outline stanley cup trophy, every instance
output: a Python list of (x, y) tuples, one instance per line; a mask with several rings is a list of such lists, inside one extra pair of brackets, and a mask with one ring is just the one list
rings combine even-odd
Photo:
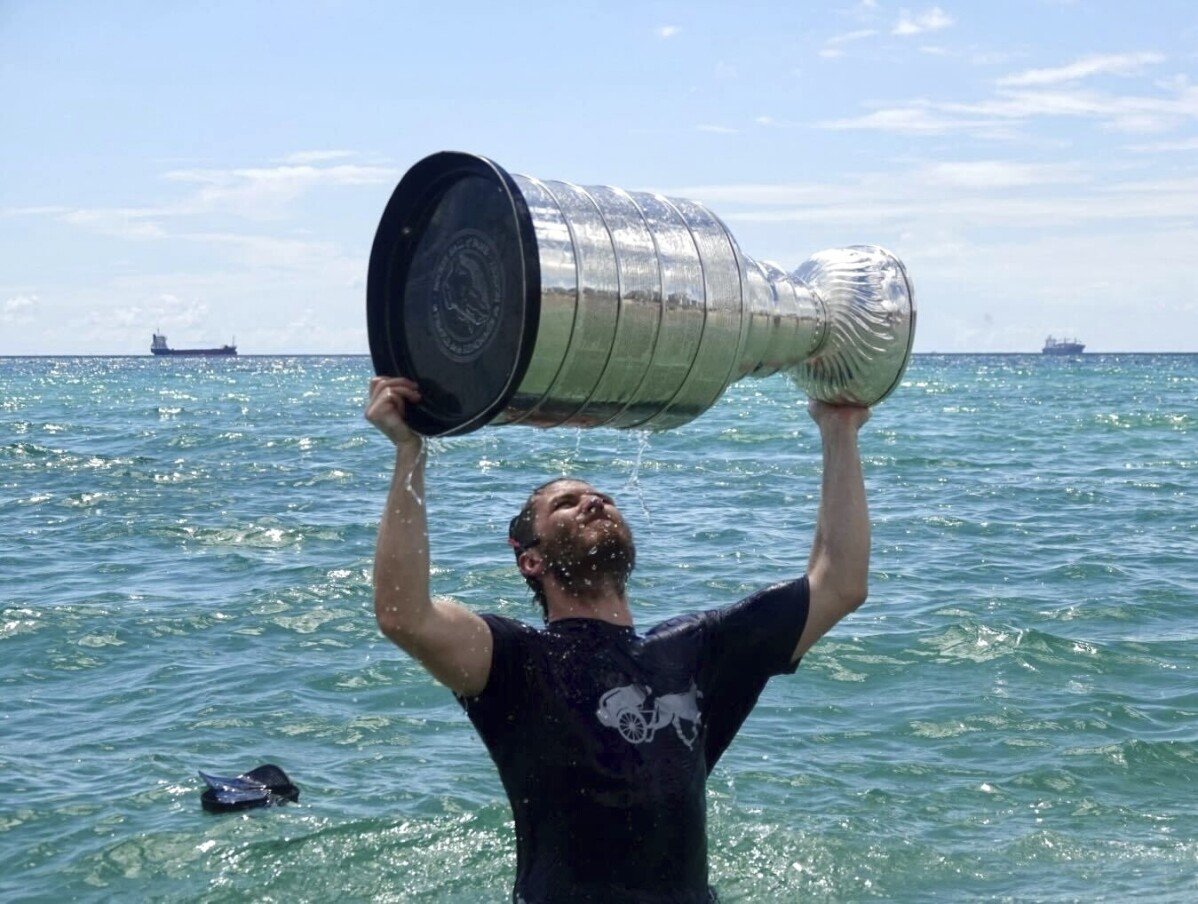
[(510, 174), (485, 157), (445, 151), (416, 162), (397, 186), (381, 218), (369, 261), (367, 308), (370, 349), (376, 374), (413, 378), (421, 388), (422, 402), (408, 411), (411, 427), (428, 436), (464, 434), (489, 424), (667, 429), (687, 423), (712, 406), (730, 384), (748, 375), (765, 376), (786, 369), (810, 397), (832, 403), (871, 406), (897, 387), (909, 359), (915, 324), (915, 299), (904, 265), (876, 245), (821, 251), (791, 273), (744, 256), (725, 224), (699, 203), (603, 186), (581, 186)]

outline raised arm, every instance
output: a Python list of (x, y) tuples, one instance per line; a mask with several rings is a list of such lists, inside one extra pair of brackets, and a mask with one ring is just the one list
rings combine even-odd
[(869, 409), (859, 407), (835, 406), (813, 401), (808, 410), (822, 432), (823, 470), (820, 504), (808, 569), (810, 596), (808, 619), (794, 654), (796, 659), (803, 654), (841, 619), (861, 605), (867, 597), (870, 547), (870, 525), (857, 437), (859, 429), (869, 419)]
[(486, 685), (492, 654), (492, 635), (485, 622), (469, 609), (447, 598), (431, 599), (429, 585), (429, 548), (424, 493), (424, 440), (408, 427), (404, 419), (405, 405), (420, 401), (417, 385), (406, 379), (375, 377), (370, 382), (370, 399), (364, 416), (395, 444), (396, 453), (394, 473), (378, 532), (374, 576), (375, 615), (382, 633), (423, 664), (434, 677), (455, 692), (465, 696), (478, 695)]

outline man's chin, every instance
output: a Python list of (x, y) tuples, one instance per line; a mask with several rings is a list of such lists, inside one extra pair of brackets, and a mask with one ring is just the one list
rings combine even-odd
[(618, 543), (598, 543), (580, 554), (576, 559), (550, 563), (550, 570), (566, 588), (576, 592), (588, 592), (608, 583), (613, 583), (622, 589), (633, 568), (635, 557), (635, 548)]

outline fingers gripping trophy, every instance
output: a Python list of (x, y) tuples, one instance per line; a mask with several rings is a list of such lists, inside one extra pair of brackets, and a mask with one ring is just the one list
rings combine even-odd
[(701, 203), (656, 194), (538, 179), (509, 173), (486, 157), (444, 151), (419, 161), (404, 175), (384, 211), (371, 252), (367, 292), (368, 334), (375, 373), (407, 378), (420, 386), (405, 415), (412, 428), (427, 436), (466, 434), (487, 424), (668, 429), (687, 423), (711, 407), (733, 381), (787, 371), (812, 400), (871, 407), (896, 388), (909, 361), (916, 316), (913, 288), (902, 262), (881, 247), (864, 245), (820, 251), (791, 272), (746, 257), (725, 225)]

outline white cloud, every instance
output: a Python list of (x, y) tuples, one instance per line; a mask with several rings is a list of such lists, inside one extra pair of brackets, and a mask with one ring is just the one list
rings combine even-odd
[(821, 122), (818, 127), (833, 130), (871, 130), (903, 134), (939, 135), (955, 132), (971, 132), (996, 137), (1004, 137), (1003, 130), (1008, 128), (1009, 124), (997, 121), (994, 117), (967, 118), (955, 113), (945, 113), (929, 102), (917, 101), (905, 106), (880, 109), (861, 116)]
[[(964, 194), (948, 197), (935, 197), (924, 188), (924, 198), (903, 191), (893, 196), (859, 192), (842, 200), (813, 203), (797, 207), (776, 206), (720, 214), (728, 222), (840, 224), (869, 224), (871, 230), (888, 229), (916, 218), (939, 223), (961, 223), (971, 228), (993, 227), (1041, 229), (1052, 227), (1104, 226), (1114, 220), (1188, 220), (1198, 217), (1198, 202), (1147, 188), (1113, 193), (1107, 197), (1083, 193), (1050, 197), (1004, 196), (1000, 193)], [(1198, 198), (1198, 180), (1189, 180), (1188, 189)]]
[(844, 45), (854, 42), (859, 41), (877, 34), (877, 29), (860, 29), (831, 37), (825, 43), (822, 49), (817, 54), (824, 58), (836, 58), (844, 55)]
[(709, 133), (730, 135), (733, 134), (738, 134), (739, 130), (731, 127), (712, 124), (701, 124), (696, 127), (697, 131)]
[(655, 31), (656, 35), (662, 39), (668, 39), (674, 37), (679, 33), (680, 29), (678, 26), (670, 25), (659, 26)]
[(693, 197), (714, 205), (726, 204), (735, 205), (759, 205), (767, 207), (777, 205), (820, 203), (834, 203), (856, 196), (854, 191), (841, 186), (794, 183), (735, 183), (726, 185), (701, 185), (667, 189), (662, 192), (668, 196)]
[(840, 15), (864, 24), (871, 24), (879, 20), (879, 6), (876, 0), (862, 0), (851, 7), (839, 10)]
[(196, 338), (211, 339), (216, 337), (195, 335), (206, 329), (209, 317), (209, 306), (195, 297), (184, 300), (171, 293), (160, 293), (155, 297), (129, 303), (96, 307), (83, 317), (83, 323), (89, 336), (101, 341), (123, 338), (132, 332), (158, 330), (168, 334), (172, 331)]
[(1150, 143), (1146, 144), (1129, 145), (1126, 149), (1138, 153), (1150, 153), (1184, 151), (1198, 151), (1198, 136), (1192, 138), (1174, 141)]
[(360, 318), (350, 322), (331, 322), (327, 310), (305, 306), (293, 319), (273, 324), (268, 331), (252, 332), (246, 336), (247, 348), (259, 349), (266, 348), (279, 351), (309, 348), (315, 347), (323, 350), (364, 352), (369, 348), (366, 329)]
[(918, 48), (919, 52), (926, 55), (950, 59), (958, 59), (974, 66), (991, 66), (1007, 64), (1026, 56), (1026, 51), (1018, 50), (1010, 50), (998, 51), (991, 49), (982, 49), (975, 45), (971, 46), (952, 47), (939, 44), (921, 44)]
[(954, 19), (939, 7), (931, 7), (921, 12), (914, 14), (905, 9), (901, 10), (899, 20), (894, 26), (891, 33), (898, 36), (910, 36), (943, 29), (951, 26), (955, 23)]
[(1159, 131), (1174, 127), (1188, 119), (1198, 119), (1198, 89), (1188, 86), (1168, 96), (1121, 95), (1078, 89), (1003, 91), (994, 99), (973, 104), (944, 104), (939, 106), (943, 111), (1003, 118), (1026, 118), (1034, 116), (1061, 116), (1093, 119), (1105, 127), (1116, 131), (1137, 132)]
[(274, 167), (173, 170), (164, 174), (164, 178), (175, 181), (224, 186), (243, 184), (260, 184), (285, 187), (288, 191), (320, 184), (339, 185), (363, 185), (385, 183), (393, 180), (398, 174), (396, 170), (386, 167), (343, 164), (321, 167), (310, 164), (288, 164)]
[(162, 239), (171, 234), (166, 225), (168, 221), (212, 215), (230, 215), (251, 220), (272, 220), (286, 216), (288, 205), (312, 190), (322, 187), (352, 187), (393, 184), (401, 173), (389, 167), (343, 164), (320, 166), (305, 164), (225, 169), (190, 169), (169, 171), (162, 176), (168, 181), (196, 186), (192, 193), (177, 201), (154, 206), (116, 208), (70, 209), (56, 207), (30, 208), (24, 210), (57, 215), (59, 220), (106, 235), (132, 239)]
[(101, 209), (79, 209), (63, 213), (57, 218), (66, 223), (87, 228), (96, 233), (120, 238), (141, 239), (152, 239), (164, 237), (167, 233), (154, 219), (163, 215), (163, 208), (103, 208)]
[(1095, 55), (1082, 58), (1063, 66), (1053, 68), (1033, 69), (1000, 78), (996, 83), (1002, 87), (1032, 87), (1058, 84), (1106, 74), (1131, 75), (1138, 73), (1146, 66), (1162, 62), (1166, 59), (1162, 54), (1150, 52)]
[(1013, 188), (1035, 185), (1074, 183), (1086, 181), (1086, 177), (1076, 164), (1032, 164), (1014, 161), (994, 160), (977, 161), (948, 161), (925, 165), (917, 174), (917, 178), (931, 185), (983, 190)]
[(1102, 226), (1119, 221), (1148, 220), (1189, 222), (1198, 217), (1198, 175), (1166, 179), (1125, 179), (1120, 182), (1074, 163), (1044, 164), (1010, 160), (925, 162), (904, 171), (863, 174), (843, 183), (754, 183), (667, 188), (665, 194), (696, 198), (716, 207), (725, 220), (749, 223), (867, 223), (887, 231), (901, 222), (924, 221), (960, 232), (987, 227), (1041, 229), (1061, 227)]
[(1033, 118), (1080, 118), (1092, 120), (1103, 128), (1119, 132), (1143, 133), (1164, 131), (1198, 119), (1198, 87), (1184, 81), (1155, 95), (1120, 95), (1066, 86), (1052, 89), (1001, 89), (993, 97), (973, 102), (941, 102), (919, 99), (881, 108), (860, 116), (816, 123), (821, 128), (837, 130), (870, 130), (903, 134), (943, 134), (962, 132), (985, 138), (1008, 139), (1016, 137), (1017, 128)]
[(18, 295), (7, 298), (0, 309), (0, 322), (14, 324), (32, 322), (33, 309), (38, 305), (38, 295), (32, 295), (18, 294)]
[[(1163, 90), (1178, 91), (1183, 91), (1190, 85), (1190, 79), (1188, 75), (1184, 73), (1174, 73), (1176, 74), (1155, 80), (1154, 83), (1157, 87)], [(1198, 53), (1194, 56), (1198, 59)]]
[(1026, 56), (1026, 52), (1019, 50), (1006, 50), (1002, 51), (973, 49), (965, 52), (965, 57), (971, 64), (980, 66), (999, 65), (1009, 63), (1021, 57)]
[(57, 205), (40, 205), (36, 206), (12, 207), (0, 208), (0, 217), (16, 217), (35, 216), (58, 215), (69, 212), (70, 208)]
[(200, 186), (193, 196), (174, 208), (174, 212), (184, 214), (212, 212), (227, 212), (253, 219), (273, 218), (282, 215), (282, 207), (315, 188), (325, 186), (356, 186), (392, 184), (398, 180), (400, 172), (388, 167), (342, 164), (325, 166), (292, 164), (272, 167), (172, 170), (163, 175), (170, 181), (194, 184)]
[(1105, 194), (1132, 194), (1153, 193), (1167, 195), (1177, 192), (1189, 193), (1189, 197), (1181, 201), (1192, 209), (1198, 208), (1198, 188), (1198, 176), (1182, 176), (1168, 179), (1134, 180), (1119, 182), (1106, 182), (1099, 188)]
[(237, 262), (253, 271), (273, 269), (286, 271), (297, 276), (314, 277), (342, 284), (365, 271), (367, 264), (366, 259), (345, 254), (337, 243), (285, 237), (212, 232), (180, 234), (177, 238), (229, 249), (236, 255)]
[(310, 150), (295, 152), (284, 156), (280, 162), (291, 164), (305, 164), (320, 163), (356, 156), (355, 152), (347, 150)]

